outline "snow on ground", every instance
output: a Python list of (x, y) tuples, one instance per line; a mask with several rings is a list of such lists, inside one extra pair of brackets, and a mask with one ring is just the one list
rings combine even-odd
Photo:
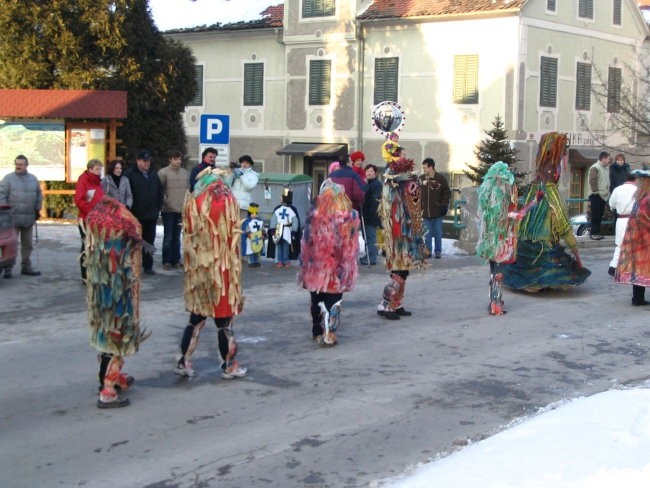
[(650, 484), (650, 382), (646, 382), (641, 388), (622, 390), (612, 390), (586, 398), (579, 398), (547, 407), (538, 415), (515, 422), (506, 430), (435, 462), (418, 466), (412, 473), (400, 478), (381, 482), (382, 488), (567, 488), (608, 488), (614, 486), (629, 488), (647, 488)]

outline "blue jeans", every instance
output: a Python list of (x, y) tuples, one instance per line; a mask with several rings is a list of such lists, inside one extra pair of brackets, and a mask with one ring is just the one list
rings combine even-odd
[(180, 263), (181, 258), (180, 254), (181, 236), (181, 213), (171, 212), (161, 212), (164, 231), (162, 250), (162, 260), (163, 264), (175, 265)]
[(287, 241), (283, 239), (276, 245), (276, 258), (277, 262), (282, 264), (286, 264), (290, 262), (289, 258), (290, 252), (290, 245)]
[(424, 218), (423, 220), (426, 231), (425, 236), (425, 243), (430, 252), (432, 251), (432, 236), (435, 242), (434, 248), (432, 253), (440, 254), (442, 250), (442, 232), (443, 216), (433, 218)]
[(249, 255), (248, 256), (248, 263), (251, 264), (259, 264), (260, 260), (260, 254), (258, 253), (253, 253)]
[(367, 264), (369, 262), (376, 265), (378, 256), (377, 239), (377, 227), (366, 224), (365, 227), (365, 233), (364, 238), (366, 242), (367, 250), (368, 254), (365, 259), (362, 259), (363, 264)]

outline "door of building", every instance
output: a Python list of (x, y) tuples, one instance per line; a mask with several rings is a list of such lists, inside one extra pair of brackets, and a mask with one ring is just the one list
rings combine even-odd
[[(572, 200), (577, 199), (584, 199), (584, 191), (585, 167), (572, 167), (570, 171), (570, 181), (569, 196)], [(571, 201), (568, 206), (569, 214), (571, 216), (584, 213), (584, 202), (578, 201)]]

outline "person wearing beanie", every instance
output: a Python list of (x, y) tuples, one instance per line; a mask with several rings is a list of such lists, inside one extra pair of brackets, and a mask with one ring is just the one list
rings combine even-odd
[(350, 154), (350, 160), (352, 164), (352, 169), (358, 174), (361, 179), (365, 182), (365, 171), (363, 167), (365, 160), (365, 154), (361, 151), (356, 151)]
[(245, 219), (248, 214), (248, 209), (251, 202), (251, 191), (257, 186), (259, 179), (258, 173), (253, 170), (254, 162), (251, 156), (244, 155), (239, 158), (239, 168), (234, 168), (227, 182), (231, 188), (232, 192), (238, 203), (240, 211), (240, 218)]

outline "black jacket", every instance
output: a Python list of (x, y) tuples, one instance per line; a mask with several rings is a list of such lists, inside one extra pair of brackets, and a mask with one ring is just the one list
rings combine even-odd
[(381, 227), (381, 220), (378, 213), (379, 204), (382, 197), (382, 183), (376, 178), (367, 181), (367, 189), (363, 206), (363, 212), (364, 224), (367, 225), (377, 227)]
[[(448, 183), (446, 179), (443, 175), (436, 171), (433, 178), (426, 178), (424, 174), (420, 176), (421, 190), (421, 196), (422, 218), (434, 218), (445, 215), (451, 196), (451, 191)], [(441, 211), (441, 207), (445, 207), (445, 211)]]
[(630, 170), (630, 166), (626, 163), (619, 165), (614, 162), (609, 166), (610, 182), (610, 195), (615, 188), (621, 185), (627, 181), (627, 175)]
[(164, 200), (164, 195), (162, 186), (156, 171), (152, 169), (148, 172), (148, 178), (146, 178), (141, 171), (136, 168), (131, 168), (126, 175), (130, 183), (133, 200), (131, 211), (138, 220), (157, 220)]

